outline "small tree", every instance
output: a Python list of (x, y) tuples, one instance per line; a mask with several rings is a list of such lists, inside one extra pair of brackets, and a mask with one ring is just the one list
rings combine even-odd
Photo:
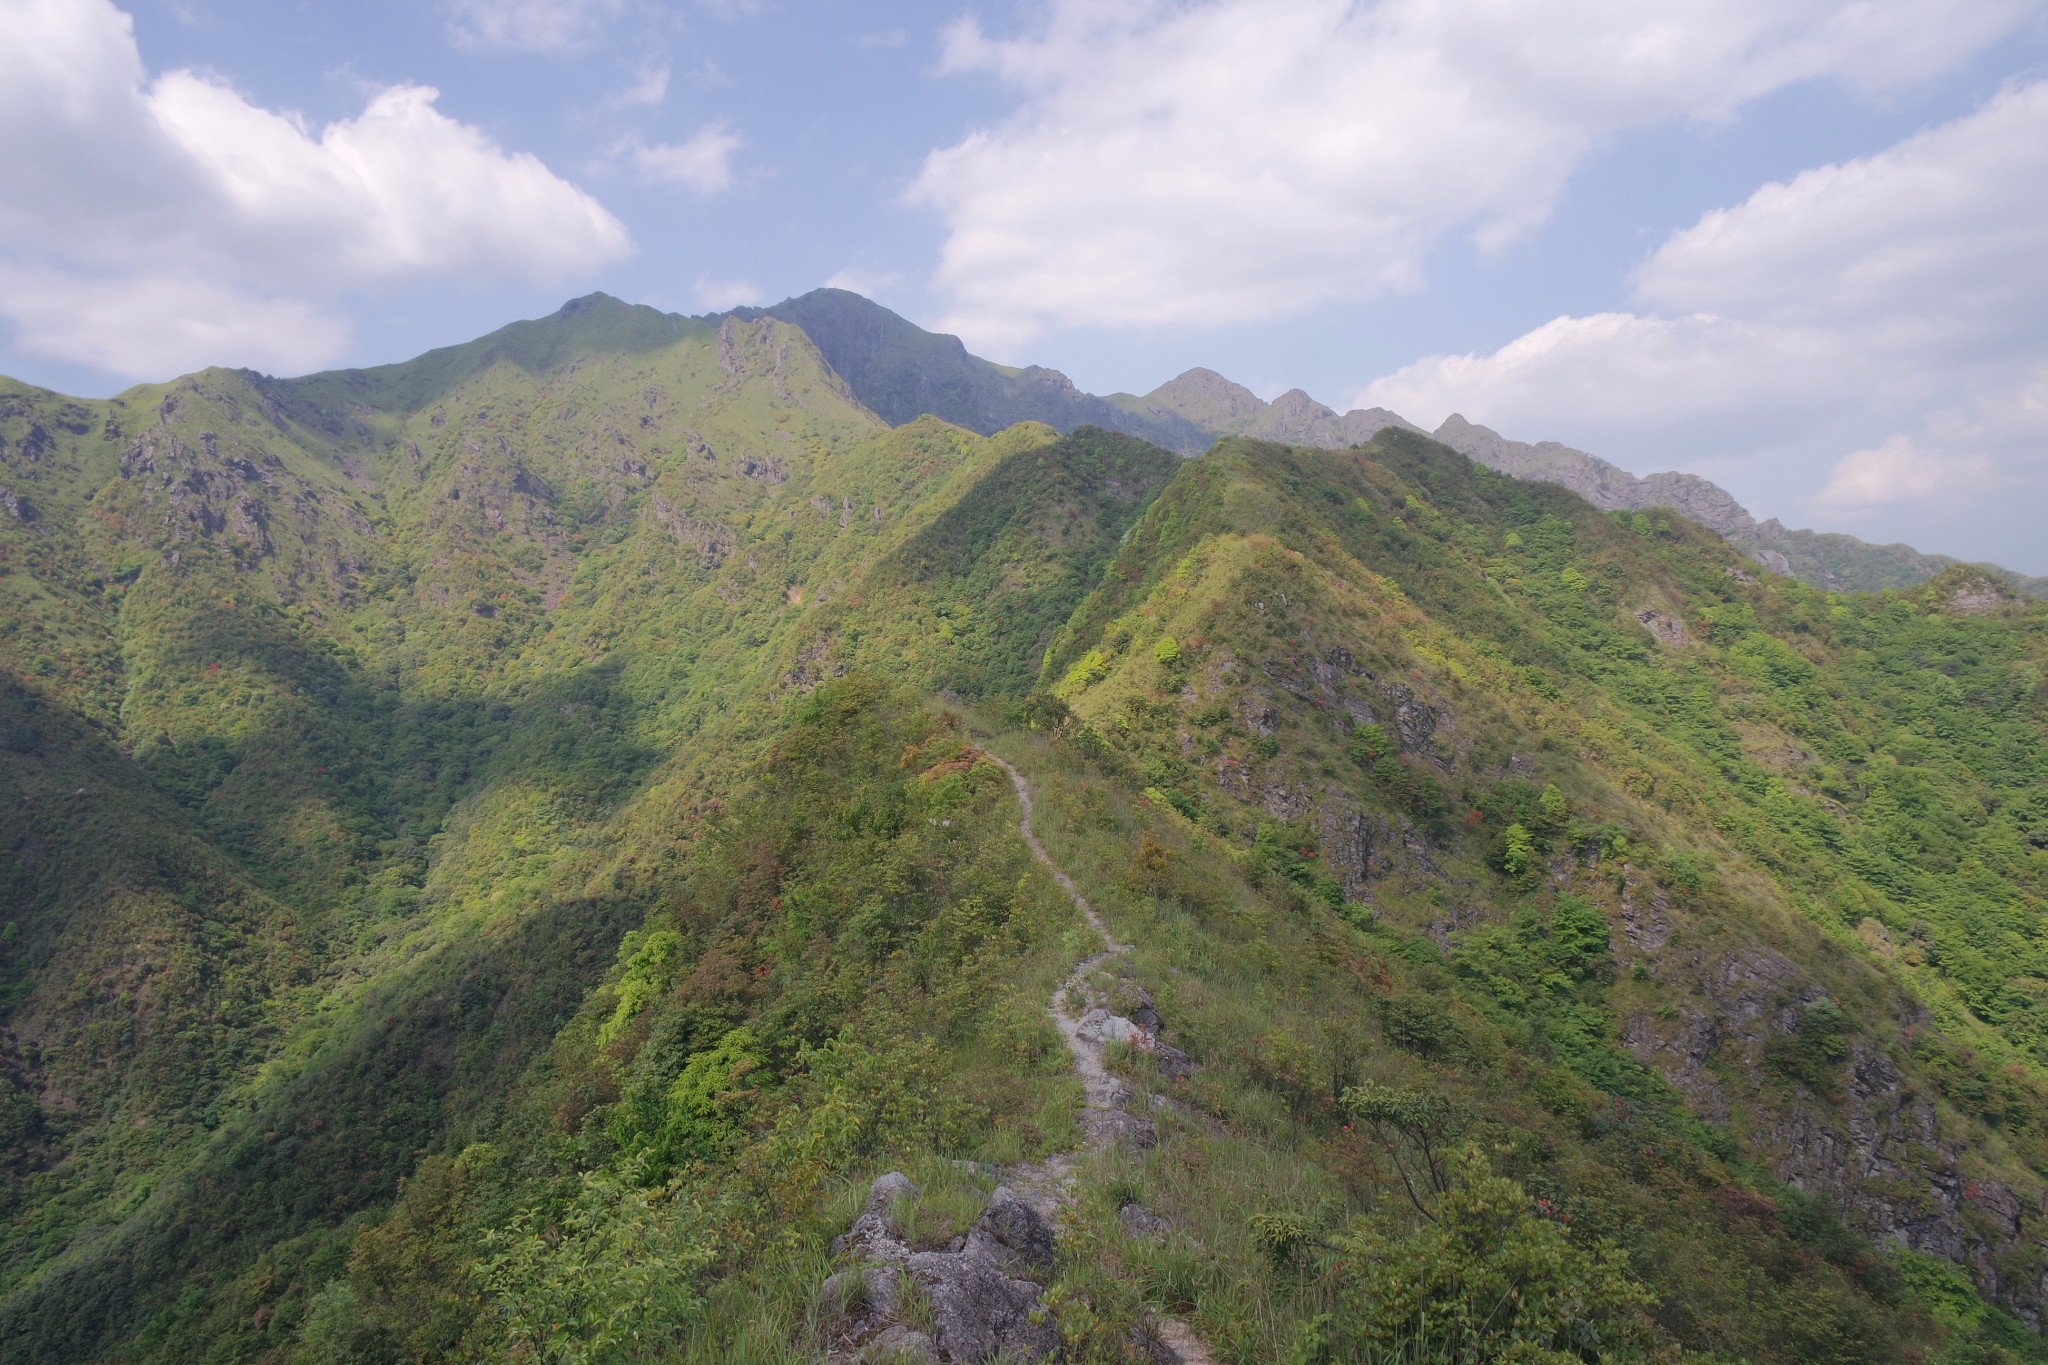
[(1547, 831), (1553, 834), (1561, 833), (1567, 827), (1571, 812), (1568, 800), (1553, 782), (1545, 786), (1539, 798), (1538, 806), (1542, 822)]
[(1528, 828), (1518, 822), (1509, 825), (1504, 832), (1500, 866), (1511, 881), (1521, 886), (1526, 886), (1533, 882), (1540, 860), (1540, 853), (1534, 836)]
[(1453, 1186), (1452, 1147), (1471, 1124), (1471, 1111), (1438, 1090), (1415, 1087), (1395, 1089), (1369, 1082), (1347, 1089), (1341, 1099), (1342, 1107), (1369, 1130), (1391, 1157), (1410, 1201), (1425, 1220), (1436, 1221), (1438, 1206)]

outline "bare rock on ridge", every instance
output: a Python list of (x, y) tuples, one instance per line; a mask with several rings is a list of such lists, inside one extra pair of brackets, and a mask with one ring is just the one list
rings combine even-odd
[[(905, 1360), (959, 1362), (1044, 1359), (1058, 1351), (1058, 1331), (1041, 1300), (1041, 1287), (1030, 1276), (1050, 1273), (1055, 1255), (1055, 1229), (1045, 1214), (1005, 1187), (998, 1187), (957, 1250), (913, 1253), (891, 1227), (891, 1214), (899, 1201), (917, 1196), (917, 1187), (899, 1172), (878, 1177), (851, 1228), (833, 1242), (834, 1254), (851, 1254), (871, 1263), (834, 1273), (819, 1289), (820, 1306), (841, 1318), (833, 1360), (860, 1361)], [(920, 1332), (901, 1321), (905, 1289), (912, 1284), (930, 1305), (936, 1335)]]

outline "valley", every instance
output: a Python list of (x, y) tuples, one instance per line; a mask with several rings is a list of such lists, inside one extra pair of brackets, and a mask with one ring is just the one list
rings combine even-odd
[(2048, 608), (2002, 571), (1715, 525), (1669, 476), (1576, 491), (1522, 465), (1594, 457), (1254, 394), (1199, 371), (1144, 397), (1083, 395), (1055, 372), (998, 368), (841, 290), (766, 309), (684, 318), (598, 296), (404, 364), (283, 379), (217, 369), (91, 401), (0, 383), (0, 1358), (8, 1361), (863, 1360), (994, 1358), (951, 1288), (1000, 1264), (1018, 1349), (1078, 1361), (2024, 1361), (2048, 1354)]

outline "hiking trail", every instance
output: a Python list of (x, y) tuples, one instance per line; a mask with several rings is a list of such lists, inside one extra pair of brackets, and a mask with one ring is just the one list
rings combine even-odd
[[(1033, 857), (1071, 898), (1103, 946), (1077, 963), (1052, 993), (1047, 1005), (1083, 1085), (1080, 1150), (994, 1169), (1000, 1182), (970, 1230), (945, 1250), (915, 1251), (896, 1228), (896, 1210), (919, 1191), (902, 1173), (891, 1171), (874, 1180), (861, 1213), (831, 1249), (854, 1262), (821, 1285), (819, 1301), (836, 1325), (825, 1358), (829, 1365), (865, 1365), (880, 1361), (983, 1362), (998, 1359), (1044, 1360), (1059, 1354), (1058, 1331), (1041, 1304), (1041, 1282), (1053, 1272), (1058, 1225), (1073, 1209), (1081, 1161), (1116, 1147), (1143, 1153), (1158, 1142), (1152, 1114), (1171, 1107), (1164, 1095), (1142, 1094), (1103, 1064), (1106, 1043), (1118, 1041), (1152, 1053), (1166, 1076), (1185, 1076), (1193, 1069), (1191, 1058), (1157, 1038), (1163, 1023), (1149, 994), (1130, 976), (1130, 946), (1117, 940), (1067, 872), (1055, 862), (1033, 828), (1034, 802), (1028, 782), (1013, 764), (977, 745), (978, 753), (1007, 772), (1019, 803), (1018, 831)], [(1132, 1338), (1160, 1365), (1219, 1365), (1217, 1359), (1183, 1321), (1155, 1314)], [(1133, 1200), (1118, 1210), (1119, 1221), (1132, 1237), (1157, 1241), (1170, 1233), (1169, 1222)], [(920, 1293), (930, 1312), (924, 1317), (906, 1307), (906, 1290)]]
[[(1107, 1012), (1090, 986), (1090, 977), (1113, 960), (1127, 958), (1132, 946), (1118, 941), (1067, 872), (1051, 856), (1033, 827), (1034, 802), (1027, 780), (1015, 766), (984, 747), (980, 751), (1008, 774), (1020, 806), (1018, 832), (1034, 857), (1069, 896), (1103, 944), (1103, 950), (1080, 961), (1051, 996), (1048, 1008), (1069, 1050), (1085, 1089), (1081, 1126), (1084, 1154), (1099, 1153), (1123, 1141), (1144, 1150), (1157, 1142), (1153, 1121), (1127, 1112), (1135, 1097), (1130, 1086), (1109, 1072), (1103, 1064), (1104, 1043), (1118, 1037), (1158, 1051), (1156, 1011), (1149, 1029)], [(1058, 1154), (1045, 1161), (1010, 1169), (1008, 1182), (1028, 1198), (1052, 1203), (1051, 1212), (1072, 1202), (1075, 1173), (1072, 1154)], [(1215, 1365), (1215, 1359), (1189, 1328), (1177, 1319), (1161, 1316), (1156, 1321), (1156, 1335), (1186, 1365)], [(1139, 992), (1144, 1011), (1152, 1009), (1150, 998)]]

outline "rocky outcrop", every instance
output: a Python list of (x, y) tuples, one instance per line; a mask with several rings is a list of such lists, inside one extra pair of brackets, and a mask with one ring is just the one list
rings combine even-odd
[[(1074, 1157), (1063, 1154), (1008, 1169), (968, 1232), (944, 1250), (910, 1248), (895, 1223), (898, 1212), (919, 1193), (906, 1176), (893, 1172), (877, 1178), (850, 1229), (833, 1242), (833, 1255), (859, 1261), (826, 1279), (818, 1295), (828, 1337), (827, 1360), (852, 1365), (888, 1360), (968, 1361), (1045, 1359), (1059, 1350), (1059, 1334), (1040, 1298), (1040, 1286), (1052, 1271), (1057, 1244), (1052, 1214), (1073, 1200)], [(1163, 1095), (1141, 1102), (1133, 1087), (1106, 1070), (1103, 1053), (1112, 1042), (1151, 1052), (1164, 1075), (1180, 1078), (1193, 1072), (1193, 1059), (1158, 1039), (1165, 1023), (1153, 998), (1130, 974), (1127, 946), (1115, 940), (1070, 876), (1053, 861), (1032, 827), (1032, 795), (1020, 771), (999, 756), (986, 755), (1010, 777), (1020, 804), (1019, 834), (1103, 942), (1104, 950), (1079, 962), (1049, 1002), (1085, 1090), (1080, 1120), (1084, 1153), (1150, 1148), (1157, 1140), (1156, 1126), (1133, 1109), (1169, 1107)], [(1135, 1327), (1131, 1341), (1145, 1357), (1166, 1365), (1212, 1365), (1213, 1358), (1182, 1322), (1161, 1317)], [(1166, 1221), (1129, 1202), (1120, 1216), (1131, 1235), (1157, 1239), (1167, 1234)]]
[(1688, 641), (1687, 631), (1682, 620), (1675, 615), (1650, 607), (1644, 607), (1635, 613), (1636, 619), (1662, 647), (1675, 649), (1683, 647)]
[[(893, 1171), (877, 1179), (851, 1229), (834, 1242), (834, 1252), (860, 1262), (827, 1278), (819, 1292), (821, 1310), (832, 1319), (828, 1359), (847, 1362), (901, 1359), (958, 1362), (1045, 1359), (1058, 1349), (1058, 1332), (1041, 1301), (1041, 1283), (1053, 1267), (1055, 1234), (1048, 1216), (1006, 1187), (998, 1187), (965, 1237), (945, 1251), (916, 1251), (903, 1240), (891, 1221), (894, 1212), (920, 1192), (906, 1177)], [(921, 1299), (923, 1326), (907, 1321), (912, 1295)]]
[[(1752, 1155), (1793, 1188), (1834, 1199), (1850, 1222), (1877, 1241), (1939, 1256), (1969, 1268), (1987, 1297), (2039, 1330), (2048, 1296), (2038, 1265), (2042, 1207), (1999, 1181), (1972, 1174), (1974, 1158), (1945, 1122), (1933, 1094), (1911, 1081), (1883, 1045), (1864, 1037), (1849, 1037), (1831, 1080), (1773, 1072), (1772, 1049), (1791, 1045), (1811, 1011), (1828, 1005), (1826, 991), (1790, 959), (1756, 944), (1721, 955), (1678, 953), (1663, 969), (1698, 983), (1700, 1001), (1656, 1017), (1639, 1013), (1622, 1021), (1621, 1042), (1677, 1088), (1693, 1112), (1712, 1122), (1740, 1121)], [(1661, 892), (1646, 892), (1632, 871), (1624, 876), (1620, 927), (1637, 962), (1655, 962), (1673, 940)], [(1901, 1021), (1914, 1029), (1929, 1026), (1923, 1015)]]

